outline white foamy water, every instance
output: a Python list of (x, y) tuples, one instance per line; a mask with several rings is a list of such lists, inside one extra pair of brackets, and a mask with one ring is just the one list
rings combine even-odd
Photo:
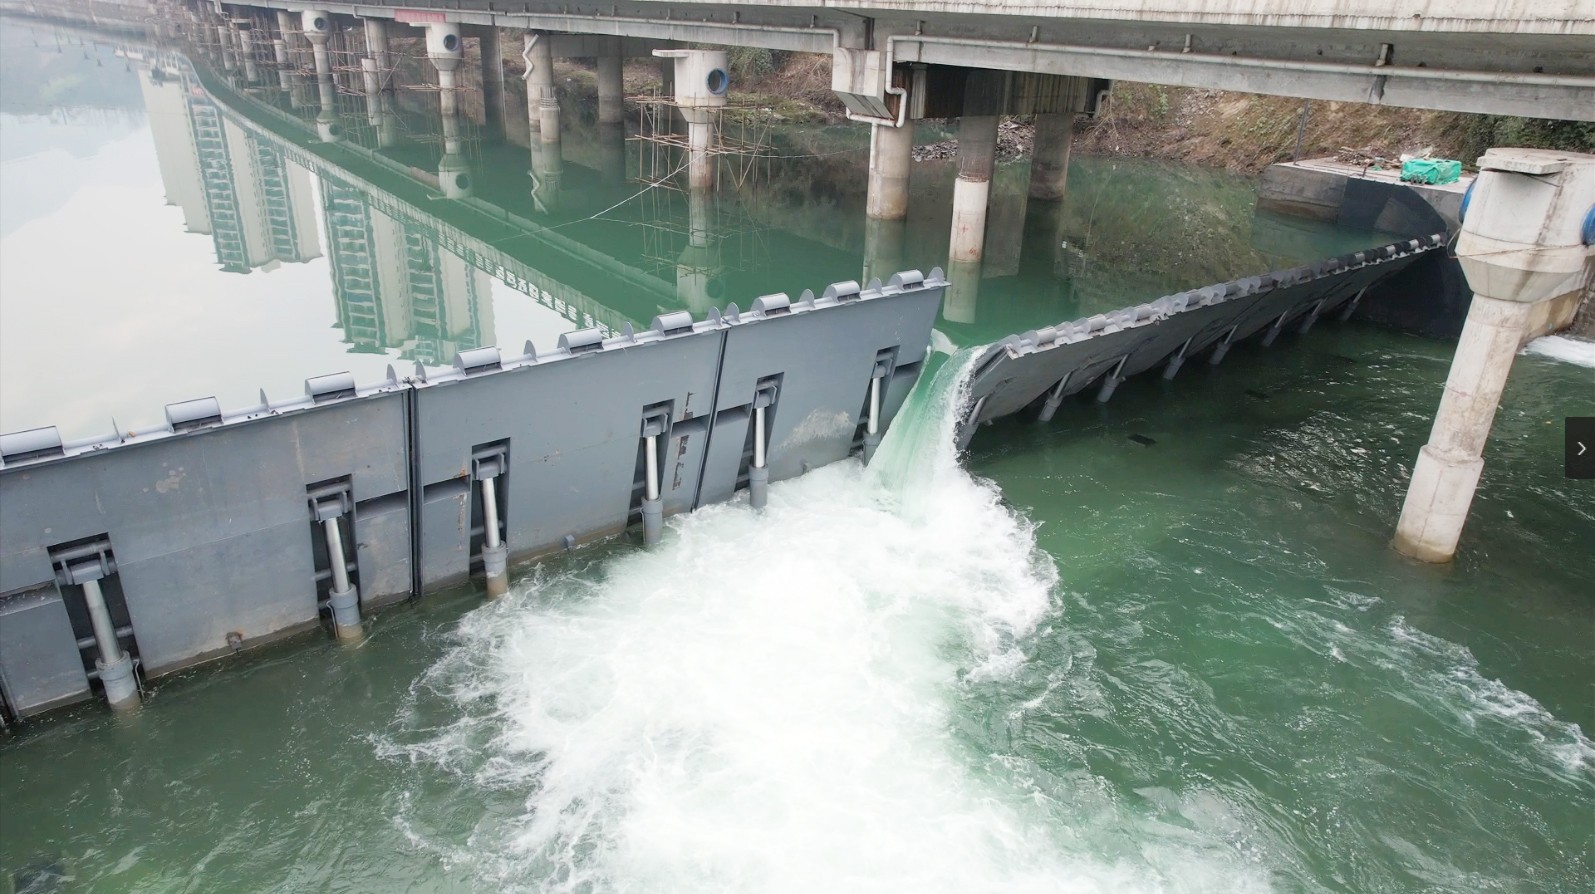
[(1094, 851), (989, 754), (973, 753), (953, 735), (953, 720), (968, 689), (1023, 664), (1022, 640), (1050, 609), (1056, 572), (1034, 547), (1029, 525), (1000, 504), (997, 491), (962, 471), (951, 443), (967, 354), (947, 362), (933, 387), (917, 389), (870, 468), (842, 462), (772, 488), (767, 512), (758, 516), (742, 504), (713, 507), (672, 521), (661, 548), (625, 554), (584, 570), (520, 583), (507, 600), (467, 616), (457, 645), (421, 682), (454, 704), (459, 719), (411, 744), (383, 743), (383, 753), (441, 767), (493, 794), (525, 792), (523, 813), (484, 819), (465, 842), (423, 832), (406, 812), (396, 818), (418, 844), (492, 889), (561, 892), (1093, 892), (1258, 890), (1254, 870), (1195, 834), (1177, 844), (1146, 842), (1110, 860)]
[(1524, 348), (1525, 353), (1537, 354), (1581, 366), (1595, 368), (1595, 342), (1555, 335), (1535, 339)]

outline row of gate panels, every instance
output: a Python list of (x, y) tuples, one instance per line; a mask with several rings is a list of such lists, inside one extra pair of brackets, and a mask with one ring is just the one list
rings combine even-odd
[(1401, 270), (1419, 256), (1444, 244), (1444, 236), (1433, 236), (1390, 245), (1262, 277), (1252, 277), (1169, 296), (1139, 306), (1011, 338), (988, 349), (972, 379), (970, 391), (978, 409), (965, 428), (965, 439), (972, 435), (974, 425), (1019, 412), (1046, 394), (1051, 399), (1077, 393), (1108, 377), (1119, 381), (1177, 358), (1181, 361), (1211, 347), (1218, 351), (1267, 329), (1306, 324), (1355, 300), (1370, 285)]
[(224, 416), (210, 399), (171, 406), (167, 430), (84, 445), (65, 445), (33, 431), (0, 439), (0, 685), (11, 710), (25, 715), (90, 695), (94, 647), (80, 588), (68, 582), (67, 565), (85, 555), (106, 556), (105, 596), (124, 644), (150, 677), (318, 624), (333, 561), (317, 521), (335, 516), (347, 542), (345, 564), (367, 608), (465, 580), (480, 557), (484, 524), (482, 476), (495, 475), (500, 534), (514, 558), (528, 558), (621, 531), (636, 517), (643, 493), (645, 434), (656, 433), (664, 513), (671, 514), (731, 498), (747, 479), (755, 400), (764, 405), (770, 477), (776, 481), (848, 456), (858, 441), (872, 376), (884, 377), (882, 425), (896, 413), (921, 366), (944, 284), (937, 270), (929, 279), (905, 273), (883, 287), (834, 286), (820, 297), (767, 296), (741, 314), (733, 307), (695, 323), (686, 312), (661, 316), (650, 331), (604, 338), (596, 329), (567, 334), (554, 351), (502, 358), (493, 347), (462, 353), (450, 372), (357, 388), (346, 374), (307, 381), (307, 396)]

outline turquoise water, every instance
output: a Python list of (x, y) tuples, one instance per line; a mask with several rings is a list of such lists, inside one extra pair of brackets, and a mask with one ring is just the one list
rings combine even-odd
[[(1048, 426), (1017, 418), (982, 430), (962, 457), (951, 446), (968, 351), (937, 354), (871, 468), (844, 462), (774, 486), (763, 516), (738, 502), (673, 519), (655, 552), (615, 540), (518, 572), (508, 599), (486, 605), (473, 589), (441, 593), (377, 614), (353, 649), (312, 635), (153, 682), (143, 710), (125, 719), (82, 704), (0, 735), (0, 870), (18, 889), (74, 891), (306, 891), (1585, 892), (1595, 866), (1595, 652), (1595, 490), (1561, 477), (1561, 416), (1595, 413), (1595, 370), (1537, 355), (1520, 356), (1486, 454), (1486, 470), (1457, 562), (1443, 569), (1404, 561), (1386, 545), (1444, 379), (1451, 346), (1350, 323), (1239, 349), (1218, 369), (1193, 363), (1173, 383), (1129, 381), (1110, 404), (1068, 403)], [(487, 270), (458, 327), (413, 325), (426, 301), (408, 278), (399, 322), (367, 338), (329, 256), (328, 174), (306, 175), (319, 257), (223, 271), (214, 234), (192, 231), (162, 174), (160, 100), (120, 82), (148, 74), (107, 47), (56, 54), (52, 38), (5, 25), (0, 133), (5, 195), (30, 183), (38, 197), (0, 204), (0, 429), (147, 412), (204, 388), (248, 399), (318, 372), (446, 360), (450, 347), (548, 337), (573, 321)], [(1251, 219), (1247, 181), (1176, 167), (1077, 158), (1070, 203), (1019, 214), (1017, 267), (992, 262), (971, 321), (941, 319), (943, 345), (963, 344), (1372, 239)], [(857, 157), (820, 155), (850, 145), (849, 133), (791, 129), (780, 138), (816, 157), (785, 163), (741, 205), (722, 197), (726, 287), (777, 280), (796, 288), (859, 275), (866, 258)], [(500, 231), (434, 203), (405, 225), (458, 226), (590, 295), (617, 295), (614, 320), (638, 320), (674, 299), (685, 199), (663, 194), (647, 231), (641, 206), (586, 222), (574, 188), (559, 214), (595, 253), (629, 269), (576, 263), (506, 223)], [(945, 250), (947, 170), (920, 166), (903, 254), (908, 261)], [(82, 370), (43, 378), (38, 344), (93, 345)], [(477, 282), (452, 249), (405, 236), (459, 283)], [(401, 200), (412, 187), (351, 155), (337, 160)], [(1022, 167), (1008, 167), (997, 193), (1022, 183)], [(41, 62), (20, 65), (37, 36)]]

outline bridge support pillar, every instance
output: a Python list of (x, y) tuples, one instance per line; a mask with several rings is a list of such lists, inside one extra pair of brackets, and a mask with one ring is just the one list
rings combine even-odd
[(714, 123), (700, 112), (696, 117), (701, 120), (688, 119), (688, 178), (689, 188), (694, 191), (708, 191), (714, 189), (714, 168), (711, 154), (714, 137)]
[(603, 125), (619, 125), (623, 122), (624, 109), (623, 61), (620, 38), (610, 38), (608, 51), (596, 57), (596, 66), (598, 101), (598, 124)]
[(997, 115), (965, 115), (961, 121), (958, 140), (959, 158), (959, 174), (954, 186), (952, 226), (949, 252), (952, 263), (980, 261), (984, 251), (984, 237), (991, 178), (993, 172), (998, 119)]
[(1427, 562), (1447, 562), (1453, 558), (1483, 467), (1482, 452), (1515, 356), (1524, 336), (1531, 308), (1529, 304), (1474, 295), (1427, 445), (1419, 451), (1393, 544), (1401, 553)]
[(1475, 294), (1458, 343), (1428, 442), (1419, 452), (1392, 545), (1398, 552), (1423, 561), (1439, 563), (1453, 559), (1483, 467), (1482, 453), (1517, 350), (1532, 333), (1531, 324), (1543, 315), (1542, 302), (1586, 287), (1595, 272), (1595, 242), (1588, 196), (1595, 192), (1595, 156), (1527, 149), (1490, 149), (1479, 161), (1480, 170), (1465, 204), (1455, 253)]
[(879, 124), (872, 125), (868, 176), (867, 203), (867, 217), (879, 220), (901, 220), (907, 217), (914, 131), (911, 121), (900, 127), (895, 127)]
[(1029, 187), (1029, 198), (1042, 201), (1062, 201), (1066, 194), (1069, 163), (1072, 145), (1073, 113), (1036, 114)]
[(374, 62), (379, 75), (379, 83), (382, 89), (391, 89), (392, 61), (389, 47), (388, 20), (377, 18), (364, 18), (363, 23), (367, 54)]
[(994, 168), (998, 115), (966, 115), (961, 120), (958, 140), (960, 171), (954, 185), (952, 223), (949, 250), (948, 278), (949, 284), (944, 296), (943, 315), (950, 321), (968, 324), (975, 322), (980, 284), (991, 179)]
[[(559, 107), (553, 79), (553, 61), (549, 34), (534, 31), (525, 33), (523, 54), (527, 62), (525, 76), (527, 89), (528, 117), (532, 132), (541, 134), (547, 129), (552, 129), (554, 142), (558, 142), (558, 123)], [(552, 121), (552, 128), (545, 128), (546, 123)]]
[[(660, 75), (660, 85), (659, 96), (663, 98), (673, 98), (675, 94), (675, 68), (673, 59), (661, 57), (659, 61)], [(660, 118), (657, 125), (663, 133), (677, 133), (678, 112), (673, 106), (666, 104), (660, 111)]]

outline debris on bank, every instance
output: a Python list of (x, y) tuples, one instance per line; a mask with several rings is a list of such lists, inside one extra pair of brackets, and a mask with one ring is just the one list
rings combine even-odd
[[(1032, 149), (1034, 136), (1034, 124), (1007, 119), (999, 123), (997, 136), (996, 157), (998, 161), (1010, 161), (1029, 156)], [(914, 161), (957, 158), (957, 139), (955, 137), (914, 147), (912, 157)]]

